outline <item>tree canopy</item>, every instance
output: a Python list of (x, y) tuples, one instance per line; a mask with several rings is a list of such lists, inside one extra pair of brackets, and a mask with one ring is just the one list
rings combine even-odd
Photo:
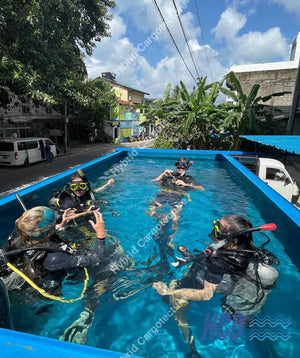
[(96, 42), (109, 35), (109, 27), (108, 22), (111, 18), (107, 10), (115, 6), (114, 1), (102, 0), (66, 0), (62, 1), (54, 0), (41, 1), (29, 0), (7, 0), (1, 5), (0, 14), (0, 46), (1, 54), (0, 71), (1, 81), (0, 85), (2, 105), (5, 103), (7, 90), (19, 94), (31, 94), (33, 98), (35, 94), (40, 94), (41, 98), (58, 101), (65, 92), (65, 86), (70, 79), (81, 81), (87, 76), (86, 68), (83, 60), (85, 51), (87, 55), (91, 55)]

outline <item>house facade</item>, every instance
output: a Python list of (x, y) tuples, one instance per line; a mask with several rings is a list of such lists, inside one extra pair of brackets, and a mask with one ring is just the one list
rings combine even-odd
[[(299, 97), (299, 89), (300, 85), (299, 72), (300, 50), (300, 33), (298, 33), (294, 41), (291, 49), (290, 60), (288, 61), (266, 63), (243, 65), (231, 66), (229, 71), (233, 71), (240, 82), (244, 92), (249, 95), (251, 89), (254, 84), (258, 84), (261, 85), (257, 96), (266, 96), (274, 93), (287, 91), (289, 93), (282, 96), (273, 97), (268, 101), (263, 104), (269, 106), (270, 113), (277, 119), (285, 122), (289, 134), (300, 134), (300, 118)], [(281, 109), (282, 113), (278, 113), (275, 108)]]
[(144, 127), (140, 124), (146, 120), (146, 116), (143, 109), (136, 108), (137, 103), (141, 105), (146, 103), (145, 95), (149, 95), (149, 93), (129, 87), (116, 81), (116, 75), (110, 72), (102, 73), (102, 77), (106, 79), (115, 93), (118, 103), (116, 107), (111, 107), (110, 112), (110, 118), (105, 122), (104, 131), (108, 135), (115, 141), (126, 141), (128, 137), (138, 137), (141, 133), (143, 131), (148, 134), (154, 130), (154, 124), (152, 129), (150, 125)]
[(0, 106), (0, 137), (27, 137), (31, 136), (50, 137), (52, 139), (57, 141), (57, 137), (61, 137), (63, 134), (63, 130), (61, 129), (62, 115), (54, 110), (54, 109), (50, 104), (42, 105), (37, 105), (30, 99), (22, 99), (13, 93), (9, 93), (9, 104), (4, 108)]

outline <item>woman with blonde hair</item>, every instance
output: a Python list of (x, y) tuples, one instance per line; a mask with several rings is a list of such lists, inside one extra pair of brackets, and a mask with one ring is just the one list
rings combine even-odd
[[(43, 286), (44, 283), (50, 280), (44, 280), (47, 275), (61, 270), (63, 279), (66, 270), (78, 267), (85, 267), (91, 265), (95, 265), (100, 263), (104, 253), (105, 239), (105, 226), (102, 215), (98, 210), (93, 211), (95, 222), (91, 220), (89, 222), (96, 233), (97, 237), (93, 250), (85, 252), (81, 254), (77, 253), (73, 246), (57, 235), (57, 231), (59, 232), (68, 221), (73, 219), (74, 212), (70, 209), (64, 212), (62, 220), (60, 224), (56, 224), (56, 217), (54, 213), (50, 208), (43, 206), (38, 206), (24, 212), (22, 216), (16, 220), (16, 230), (10, 236), (0, 253), (1, 267), (9, 262), (27, 276), (30, 280)], [(17, 288), (9, 284), (9, 276), (16, 273), (8, 269), (5, 274), (0, 277), (3, 280), (10, 290)], [(61, 284), (58, 281), (56, 287)]]

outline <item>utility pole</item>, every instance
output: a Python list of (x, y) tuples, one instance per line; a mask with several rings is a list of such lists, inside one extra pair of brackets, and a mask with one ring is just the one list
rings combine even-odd
[(67, 108), (67, 99), (65, 99), (64, 114), (64, 122), (64, 151), (65, 155), (67, 153), (68, 137), (68, 125)]

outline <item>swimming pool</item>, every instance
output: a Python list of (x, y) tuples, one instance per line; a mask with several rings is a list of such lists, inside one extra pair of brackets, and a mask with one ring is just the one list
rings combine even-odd
[[(290, 316), (292, 320), (290, 328), (291, 337), (286, 341), (280, 338), (275, 341), (250, 339), (248, 330), (244, 330), (241, 336), (234, 340), (229, 335), (223, 339), (216, 331), (213, 337), (204, 334), (204, 321), (214, 314), (221, 320), (220, 298), (217, 294), (210, 302), (192, 302), (188, 315), (191, 326), (197, 337), (196, 346), (203, 357), (273, 357), (277, 356), (294, 357), (300, 354), (297, 338), (299, 330), (299, 299), (295, 293), (300, 282), (299, 267), (299, 244), (296, 239), (299, 235), (299, 211), (270, 189), (262, 185), (250, 172), (247, 178), (240, 172), (246, 170), (226, 153), (188, 151), (130, 150), (118, 149), (117, 153), (81, 166), (94, 188), (111, 177), (115, 177), (115, 185), (109, 188), (101, 194), (101, 200), (109, 201), (107, 208), (103, 208), (104, 219), (109, 233), (119, 238), (126, 253), (134, 258), (138, 272), (128, 272), (122, 273), (112, 291), (101, 296), (94, 322), (88, 333), (87, 345), (124, 353), (118, 356), (127, 357), (126, 353), (144, 357), (183, 357), (187, 348), (170, 312), (170, 308), (152, 288), (148, 287), (126, 298), (121, 299), (127, 294), (142, 287), (138, 280), (146, 282), (150, 271), (153, 278), (160, 278), (167, 282), (182, 275), (182, 269), (175, 269), (169, 264), (174, 260), (170, 255), (162, 262), (160, 249), (153, 238), (157, 220), (143, 213), (159, 189), (156, 184), (150, 181), (166, 168), (173, 169), (175, 160), (183, 154), (195, 162), (189, 173), (199, 180), (205, 188), (204, 192), (190, 192), (190, 197), (183, 209), (179, 223), (179, 229), (174, 239), (176, 243), (186, 246), (189, 250), (205, 248), (212, 221), (226, 214), (238, 214), (249, 217), (255, 226), (267, 222), (275, 222), (279, 227), (271, 236), (271, 241), (267, 249), (276, 254), (282, 264), (278, 266), (279, 276), (277, 286), (271, 293), (263, 310), (264, 314)], [(40, 301), (33, 305), (22, 304), (23, 321), (19, 321), (20, 297), (11, 297), (19, 303), (12, 308), (15, 330), (45, 337), (57, 339), (66, 327), (79, 317), (82, 310), (82, 301), (71, 305)], [(27, 207), (46, 204), (46, 198), (52, 189), (62, 187), (72, 171), (68, 171), (44, 184), (20, 193)], [(7, 223), (21, 214), (22, 210), (12, 197), (2, 199), (0, 222), (5, 228), (1, 236), (2, 241), (13, 228)], [(75, 297), (81, 293), (82, 283), (65, 287), (65, 295)], [(119, 213), (119, 217), (112, 216), (108, 206)], [(262, 238), (255, 236), (255, 242), (257, 246), (261, 243)], [(270, 199), (263, 195), (261, 190), (269, 191)], [(145, 270), (147, 262), (153, 263)], [(230, 324), (221, 328), (229, 330)]]

